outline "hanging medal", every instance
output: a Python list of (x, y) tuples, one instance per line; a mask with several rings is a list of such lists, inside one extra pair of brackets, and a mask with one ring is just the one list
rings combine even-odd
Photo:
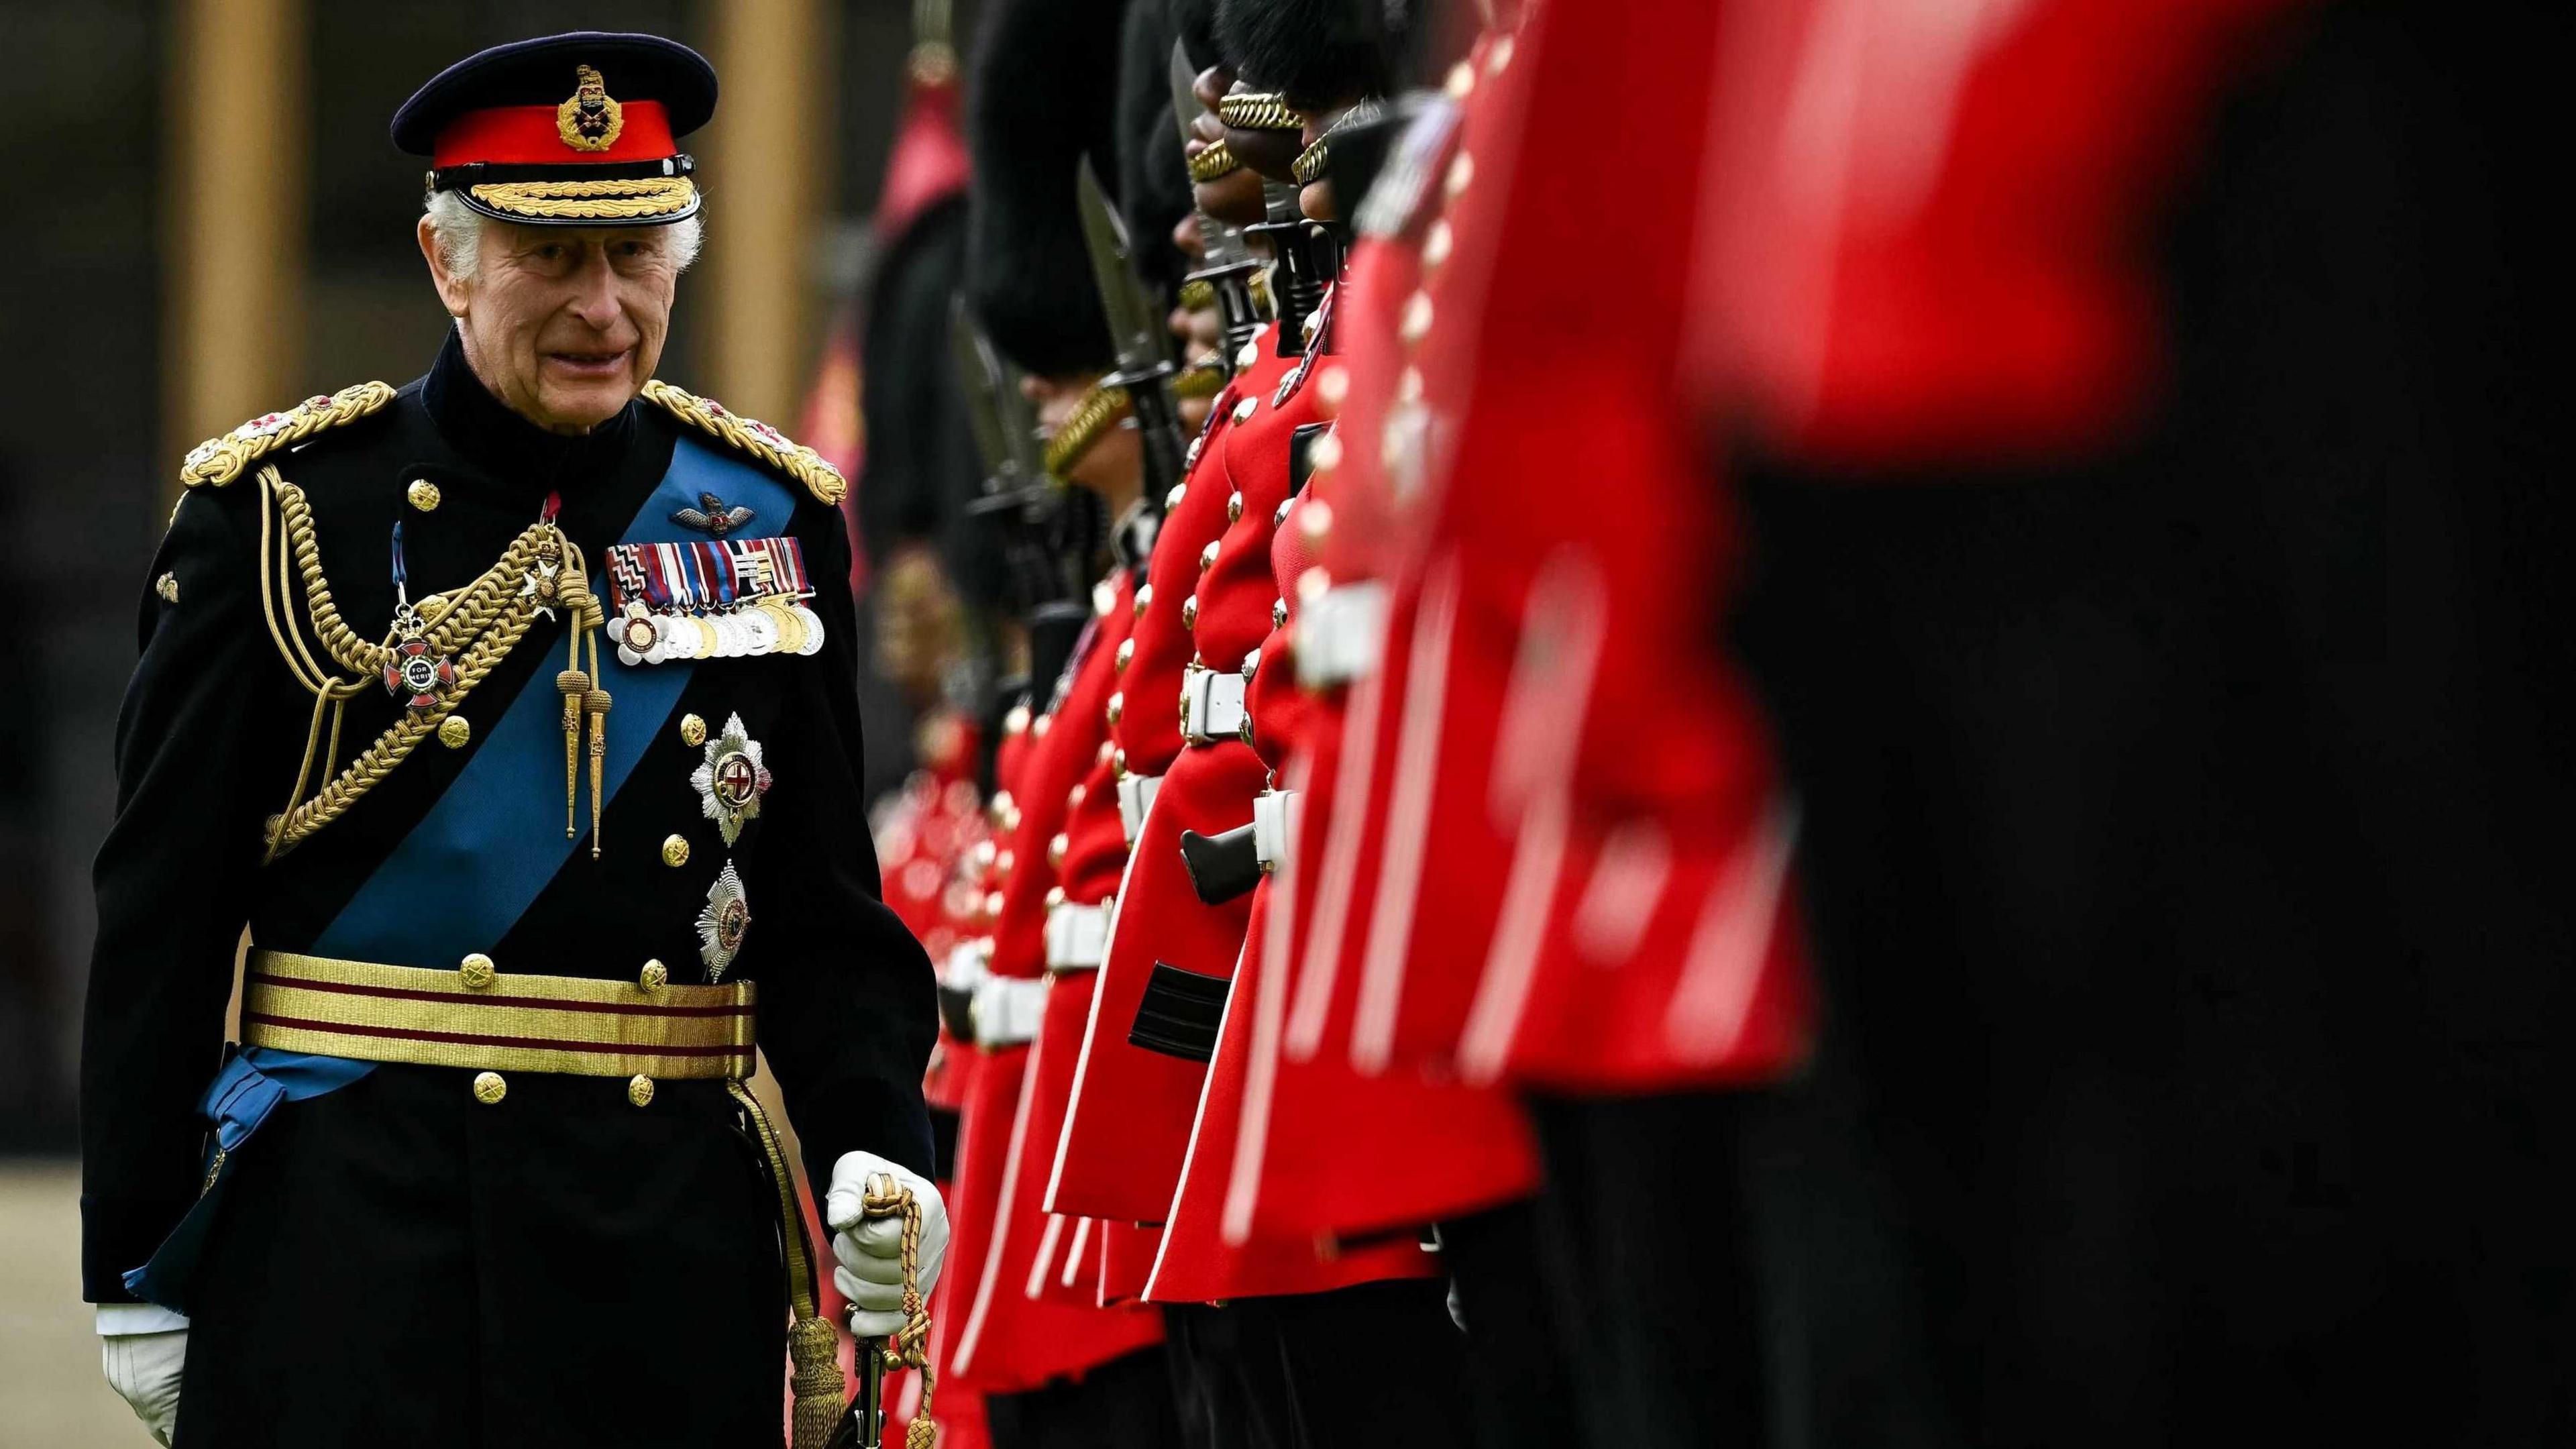
[(706, 741), (703, 762), (692, 774), (691, 783), (701, 796), (704, 817), (715, 822), (727, 846), (735, 845), (745, 822), (758, 817), (761, 799), (771, 787), (772, 777), (765, 767), (761, 743), (748, 737), (743, 720), (737, 712), (729, 717), (720, 735)]
[(436, 707), (440, 696), (455, 685), (458, 678), (451, 658), (433, 653), (426, 639), (427, 626), (407, 596), (407, 575), (402, 522), (394, 523), (392, 538), (392, 578), (396, 594), (391, 655), (383, 666), (383, 681), (389, 693), (405, 702), (406, 708), (418, 714)]
[(791, 540), (766, 540), (772, 544), (786, 544), (772, 549), (772, 562), (780, 597), (786, 609), (802, 627), (802, 634), (792, 651), (801, 656), (810, 656), (818, 651), (824, 641), (824, 629), (819, 616), (802, 601), (814, 595), (805, 573), (803, 555)]

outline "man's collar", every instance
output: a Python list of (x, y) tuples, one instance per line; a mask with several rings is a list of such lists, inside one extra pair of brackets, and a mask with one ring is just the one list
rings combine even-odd
[(622, 455), (634, 433), (637, 405), (633, 402), (586, 435), (562, 435), (543, 430), (496, 399), (475, 374), (465, 356), (460, 336), (452, 328), (421, 388), (422, 402), (443, 438), (470, 461), (504, 482), (548, 489), (573, 485), (608, 468)]

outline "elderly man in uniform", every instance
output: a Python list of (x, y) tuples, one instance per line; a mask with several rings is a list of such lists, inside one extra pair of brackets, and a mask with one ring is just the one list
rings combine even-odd
[[(111, 1380), (161, 1441), (187, 1445), (746, 1445), (780, 1438), (783, 1333), (796, 1365), (795, 1439), (818, 1444), (842, 1409), (832, 1344), (780, 1141), (745, 1086), (759, 1047), (777, 1070), (862, 1335), (908, 1329), (902, 1282), (930, 1289), (947, 1239), (919, 1083), (935, 1025), (931, 973), (919, 947), (882, 903), (862, 810), (842, 479), (808, 448), (652, 377), (699, 226), (694, 164), (676, 142), (712, 113), (716, 78), (701, 56), (658, 37), (580, 33), (498, 47), (443, 71), (396, 114), (393, 141), (429, 164), (420, 247), (453, 329), (427, 376), (399, 389), (371, 382), (254, 421), (195, 450), (140, 618), (142, 652), (117, 731), (120, 813), (95, 867), (100, 923), (84, 1039), (85, 1273)], [(237, 943), (249, 934), (238, 1048), (223, 1043)]]

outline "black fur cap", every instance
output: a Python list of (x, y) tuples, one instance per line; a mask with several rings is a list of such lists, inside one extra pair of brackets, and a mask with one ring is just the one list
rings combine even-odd
[(1411, 6), (1403, 0), (1214, 0), (1214, 40), (1242, 84), (1256, 91), (1283, 93), (1291, 105), (1309, 110), (1362, 97), (1387, 95), (1398, 83), (1397, 57), (1402, 52)]
[(969, 303), (999, 350), (1032, 373), (1059, 377), (1106, 369), (1114, 360), (1106, 323), (1083, 242), (1075, 199), (1076, 162), (1087, 153), (1106, 184), (1117, 176), (1116, 81), (1124, 0), (988, 0), (980, 15), (967, 84), (968, 138), (972, 167), (967, 271)]

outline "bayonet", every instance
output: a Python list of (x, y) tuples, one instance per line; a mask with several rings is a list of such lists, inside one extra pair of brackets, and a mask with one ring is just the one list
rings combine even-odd
[(1041, 465), (1034, 411), (1020, 388), (1020, 372), (1003, 359), (975, 323), (962, 296), (951, 303), (951, 349), (977, 446), (987, 471), (980, 497), (968, 506), (968, 515), (984, 518), (1000, 531), (1001, 548), (1019, 605), (1026, 610), (1033, 656), (1061, 658), (1088, 616), (1088, 573), (1095, 542), (1097, 505), (1081, 509), (1070, 491), (1048, 479)]
[(970, 315), (964, 296), (952, 296), (950, 341), (953, 363), (967, 407), (971, 431), (985, 472), (984, 488), (987, 493), (996, 491), (1012, 470), (1013, 455), (1002, 418), (1000, 366)]
[(1125, 231), (1085, 155), (1077, 169), (1077, 201), (1083, 233), (1108, 324), (1118, 370), (1101, 380), (1102, 386), (1124, 389), (1139, 436), (1143, 463), (1143, 497), (1152, 508), (1183, 475), (1183, 445), (1170, 391), (1173, 368), (1163, 316), (1134, 272)]

